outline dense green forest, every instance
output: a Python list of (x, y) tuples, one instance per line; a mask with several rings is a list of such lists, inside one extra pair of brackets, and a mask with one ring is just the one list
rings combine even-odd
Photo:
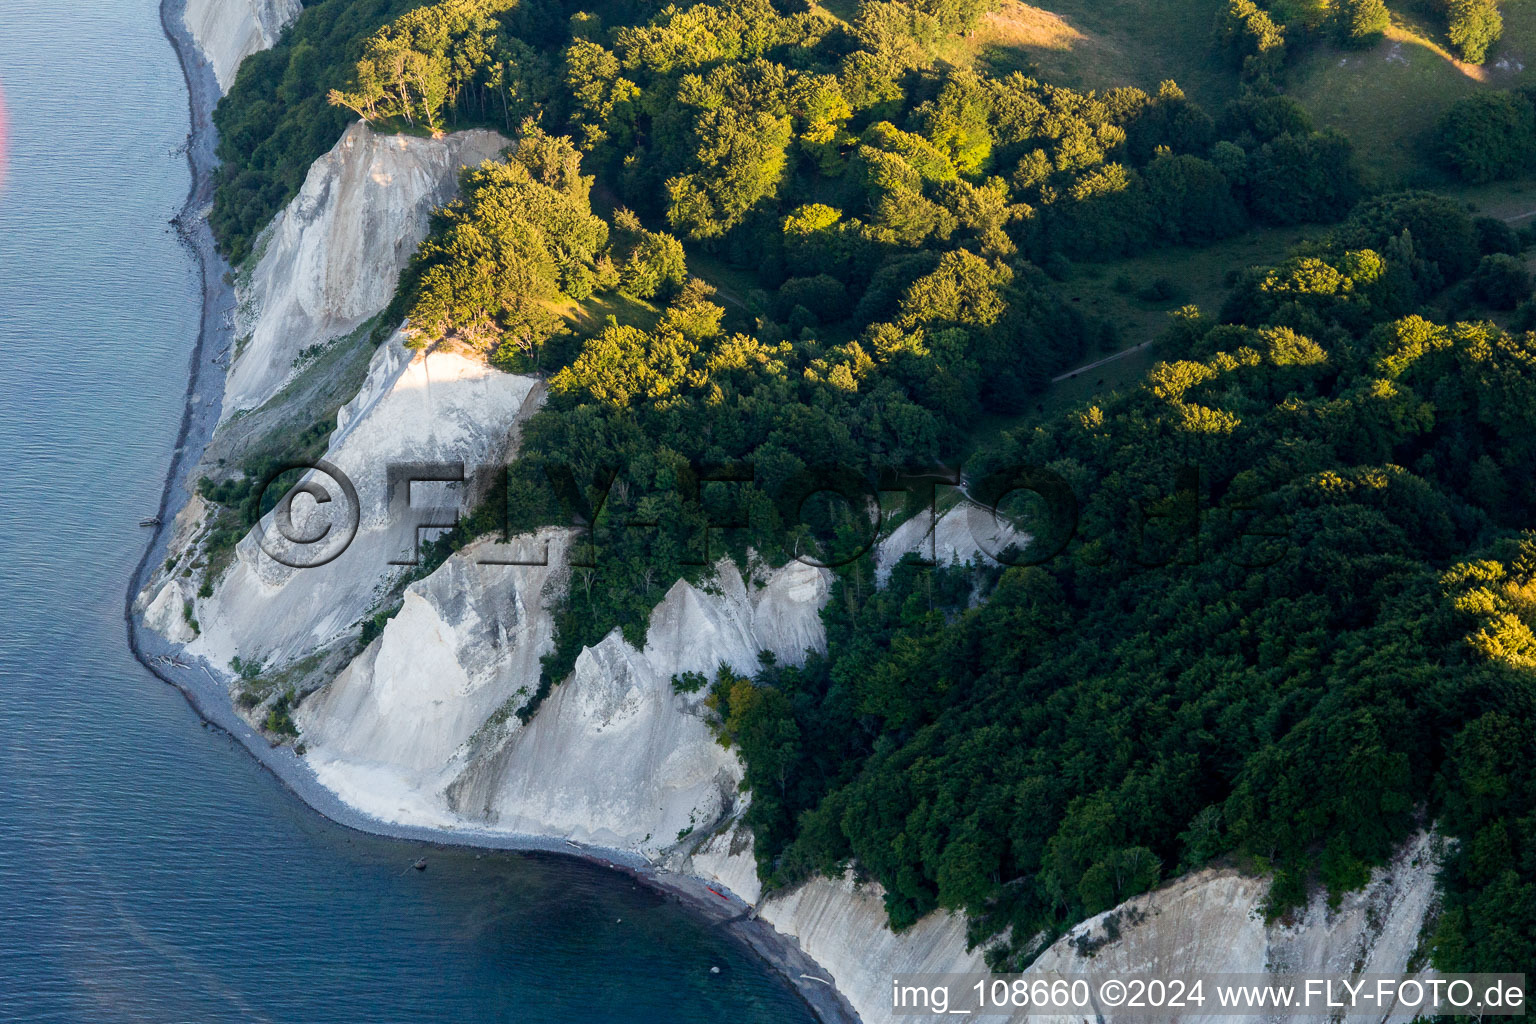
[[(760, 874), (771, 887), (850, 866), (883, 883), (895, 928), (939, 906), (965, 910), (977, 941), (1009, 933), (994, 962), (1018, 965), (1077, 920), (1217, 857), (1275, 873), (1271, 911), (1283, 914), (1318, 883), (1335, 895), (1358, 885), (1412, 829), (1434, 822), (1454, 837), (1432, 952), (1442, 968), (1516, 969), (1536, 954), (1536, 663), (1532, 456), (1536, 311), (1519, 234), (1432, 193), (1368, 195), (1350, 145), (1283, 94), (1287, 47), (1312, 34), (1361, 43), (1384, 30), (1382, 4), (1231, 3), (1212, 28), (1212, 52), (1244, 86), (1223, 110), (1201, 110), (1174, 83), (1086, 94), (1021, 74), (981, 75), (938, 56), (986, 12), (978, 0), (868, 0), (847, 20), (796, 2), (564, 5), (553, 0), (318, 0), (273, 50), (247, 62), (217, 114), (224, 161), (213, 226), (237, 261), (350, 119), (419, 134), (489, 124), (516, 140), (504, 159), (470, 172), (404, 276), (390, 316), (417, 346), (456, 345), (550, 382), (547, 405), (527, 423), (505, 486), (438, 553), (477, 534), (575, 521), (589, 525), (529, 716), (581, 650), (617, 626), (639, 643), (650, 611), (676, 578), (706, 581), (714, 558), (811, 559), (836, 568), (826, 654), (712, 682), (722, 738), (743, 753)], [(1234, 270), (1222, 309), (1180, 309), (1158, 346), (1164, 359), (1138, 386), (1060, 416), (1038, 416), (1037, 399), (1054, 374), (1123, 345), (1118, 325), (1083, 314), (1055, 286), (1080, 265), (1163, 247), (1208, 244), (1270, 225), (1308, 225), (1314, 239), (1274, 265)], [(1006, 508), (1041, 539), (994, 571), (902, 565), (883, 589), (872, 578), (867, 504), (890, 473), (965, 460), (971, 481), (1026, 480), (1058, 500)], [(1424, 130), (1448, 173), (1477, 182), (1519, 175), (1536, 140), (1530, 97), (1485, 92)], [(1456, 2), (1445, 11), (1487, 35), (1491, 5)]]

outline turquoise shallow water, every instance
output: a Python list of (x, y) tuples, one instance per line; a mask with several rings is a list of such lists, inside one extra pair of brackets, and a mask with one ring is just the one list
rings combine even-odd
[(186, 96), (174, 56), (160, 30), (154, 0), (6, 0), (0, 7), (0, 81), (9, 109), (10, 163), (0, 195), (0, 1021), (242, 1021), (791, 1022), (811, 1019), (794, 994), (751, 956), (673, 903), (599, 868), (558, 858), (434, 850), (426, 873), (408, 870), (422, 848), (345, 831), (306, 809), (225, 735), (204, 728), (179, 694), (141, 669), (125, 647), (122, 594), (145, 539), (136, 522), (155, 508), (178, 424), (198, 312), (194, 265), (167, 226), (186, 193)]

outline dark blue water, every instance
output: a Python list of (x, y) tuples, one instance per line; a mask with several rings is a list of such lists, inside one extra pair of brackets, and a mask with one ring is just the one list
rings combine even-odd
[(160, 31), (154, 0), (3, 0), (0, 4), (0, 81), (10, 112), (10, 166), (0, 189), (0, 1021), (255, 1021), (778, 1022), (810, 1019), (783, 982), (687, 912), (611, 872), (564, 860), (433, 850), (428, 872), (408, 870), (420, 848), (343, 831), (304, 808), (226, 736), (203, 728), (178, 693), (140, 669), (125, 647), (122, 595), (144, 539), (136, 521), (155, 507), (178, 423), (198, 311), (193, 264), (166, 226), (188, 189), (187, 165), (175, 151), (187, 132), (186, 98), (173, 53)]

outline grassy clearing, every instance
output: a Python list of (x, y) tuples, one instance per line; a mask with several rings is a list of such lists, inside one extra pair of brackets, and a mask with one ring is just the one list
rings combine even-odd
[(717, 289), (716, 299), (728, 307), (733, 306), (743, 313), (746, 309), (751, 291), (764, 287), (755, 274), (745, 269), (736, 267), (697, 247), (690, 247), (687, 251), (687, 264), (689, 273), (702, 279)]
[(1524, 227), (1536, 220), (1536, 181), (1526, 180), (1490, 183), (1485, 185), (1455, 185), (1437, 189), (1442, 193), (1466, 203), (1475, 213), (1503, 220), (1518, 228)]
[(616, 291), (593, 294), (583, 302), (567, 301), (550, 305), (551, 310), (561, 317), (578, 336), (591, 337), (605, 328), (610, 315), (621, 325), (633, 326), (648, 332), (660, 320), (661, 310), (654, 305)]
[(1453, 58), (1441, 26), (1430, 12), (1415, 3), (1392, 3), (1392, 27), (1380, 45), (1366, 51), (1345, 51), (1322, 45), (1304, 56), (1291, 71), (1289, 93), (1311, 111), (1319, 124), (1338, 128), (1354, 142), (1362, 167), (1381, 186), (1440, 186), (1445, 178), (1427, 157), (1426, 134), (1445, 108), (1480, 89), (1504, 89), (1536, 81), (1536, 4), (1529, 0), (1510, 0), (1502, 5), (1506, 30), (1485, 67), (1466, 65)]
[[(1033, 407), (1020, 416), (984, 416), (968, 431), (966, 449), (975, 452), (997, 442), (1003, 433), (1049, 420), (1102, 396), (1135, 388), (1159, 358), (1155, 346), (1138, 347), (1163, 335), (1171, 311), (1190, 303), (1209, 313), (1217, 313), (1230, 289), (1227, 280), (1230, 272), (1279, 261), (1290, 249), (1322, 229), (1292, 227), (1258, 230), (1202, 248), (1165, 249), (1122, 260), (1074, 266), (1071, 277), (1055, 286), (1060, 294), (1088, 316), (1109, 320), (1120, 330), (1119, 350), (1086, 353), (1078, 365), (1085, 366), (1112, 354), (1119, 357), (1103, 365), (1052, 384), (1033, 400)], [(1150, 285), (1161, 277), (1177, 286), (1176, 293), (1161, 299), (1150, 299)]]
[[(601, 330), (610, 314), (620, 322), (648, 330), (660, 319), (663, 310), (642, 300), (612, 292), (593, 296), (582, 303), (568, 302), (551, 306), (552, 310), (568, 322), (579, 335), (591, 335)], [(734, 267), (697, 247), (685, 242), (688, 273), (705, 281), (717, 289), (716, 299), (732, 311), (745, 314), (749, 292), (762, 286), (754, 274)], [(597, 183), (591, 191), (591, 204), (594, 213), (611, 223), (615, 214), (623, 205), (616, 194), (602, 183)], [(840, 17), (852, 18), (856, 0), (848, 0), (846, 13), (840, 10), (843, 5), (820, 5)], [(670, 231), (668, 224), (655, 222), (645, 225), (649, 230)]]
[[(1289, 93), (1310, 110), (1320, 125), (1338, 128), (1354, 141), (1363, 167), (1374, 183), (1386, 187), (1444, 185), (1444, 175), (1428, 160), (1423, 135), (1453, 102), (1480, 89), (1501, 89), (1536, 82), (1536, 0), (1506, 0), (1501, 6), (1506, 29), (1486, 65), (1478, 67), (1456, 61), (1431, 0), (1391, 0), (1392, 27), (1380, 45), (1364, 51), (1346, 51), (1323, 43), (1304, 50), (1289, 73)], [(1033, 5), (1005, 0), (969, 38), (957, 39), (943, 55), (950, 64), (971, 65), (993, 74), (1035, 69), (1045, 80), (1080, 89), (1102, 89), (1125, 84), (1154, 89), (1161, 80), (1175, 79), (1192, 98), (1214, 113), (1238, 94), (1234, 69), (1213, 49), (1212, 30), (1223, 0), (1045, 0)], [(841, 15), (853, 4), (833, 2), (821, 5)]]
[[(1108, 319), (1119, 330), (1122, 349), (1160, 336), (1169, 311), (1191, 302), (1209, 311), (1218, 309), (1228, 290), (1228, 272), (1275, 261), (1316, 229), (1292, 228), (1256, 230), (1206, 247), (1157, 250), (1131, 258), (1102, 263), (1077, 265), (1068, 279), (1058, 285), (1058, 291), (1088, 317)], [(1174, 292), (1161, 300), (1147, 297), (1150, 286), (1161, 278), (1175, 286)], [(1085, 364), (1109, 353), (1098, 353), (1082, 360)]]
[(1096, 399), (1102, 402), (1112, 394), (1126, 391), (1139, 385), (1147, 373), (1160, 359), (1155, 346), (1148, 346), (1090, 371), (1054, 384), (1042, 395), (1036, 411), (1042, 418), (1053, 418)]
[(1223, 0), (1051, 0), (1035, 5), (1006, 0), (965, 43), (977, 65), (998, 73), (1035, 66), (1045, 80), (1083, 90), (1129, 85), (1155, 90), (1161, 80), (1174, 79), (1192, 99), (1215, 110), (1237, 94), (1236, 76), (1212, 50), (1212, 28)]
[(979, 418), (967, 433), (965, 449), (968, 454), (982, 451), (999, 443), (1003, 435), (1053, 420), (1070, 411), (1096, 400), (1104, 402), (1113, 394), (1125, 392), (1137, 386), (1159, 359), (1154, 345), (1129, 353), (1090, 372), (1053, 384), (1034, 398), (1032, 407), (1018, 415), (987, 415)]
[(817, 6), (833, 16), (851, 25), (857, 18), (857, 11), (859, 0), (820, 0)]
[[(1083, 90), (1133, 85), (1154, 89), (1167, 78), (1177, 81), (1191, 97), (1215, 110), (1237, 94), (1236, 75), (1211, 53), (1212, 26), (1225, 0), (1049, 0), (1033, 5), (1014, 0), (1001, 0), (971, 35), (955, 38), (939, 48), (939, 59), (951, 65), (973, 67), (986, 74), (1037, 73), (1046, 81)], [(815, 6), (850, 25), (856, 20), (858, 0), (818, 0)]]

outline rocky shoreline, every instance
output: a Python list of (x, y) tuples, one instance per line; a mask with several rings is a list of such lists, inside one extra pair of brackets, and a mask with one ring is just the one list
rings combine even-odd
[(399, 826), (362, 815), (317, 782), (309, 768), (290, 746), (274, 746), (235, 711), (227, 686), (205, 662), (189, 662), (178, 647), (144, 627), (134, 602), (167, 552), (175, 521), (194, 471), (218, 423), (225, 384), (225, 367), (218, 362), (232, 350), (235, 301), (229, 266), (218, 252), (206, 215), (213, 198), (217, 135), (211, 116), (221, 94), (215, 75), (184, 24), (185, 0), (161, 0), (161, 26), (180, 62), (188, 90), (191, 129), (186, 148), (192, 183), (186, 201), (172, 223), (199, 266), (203, 300), (199, 334), (190, 358), (185, 408), (156, 514), (159, 519), (128, 585), (124, 608), (128, 646), (138, 661), (155, 676), (178, 689), (207, 724), (227, 732), (308, 807), (339, 825), (367, 833), (439, 846), (459, 846), (574, 857), (619, 871), (689, 906), (780, 973), (824, 1024), (854, 1024), (860, 1019), (817, 964), (793, 942), (756, 917), (752, 908), (740, 899), (697, 878), (662, 870), (640, 855), (626, 851), (586, 846), (541, 836)]

